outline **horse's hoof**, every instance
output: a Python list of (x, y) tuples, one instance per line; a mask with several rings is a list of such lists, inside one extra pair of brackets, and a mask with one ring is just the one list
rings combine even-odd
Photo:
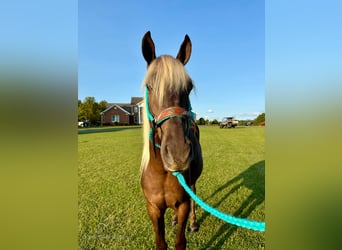
[(195, 224), (191, 225), (190, 226), (190, 231), (193, 232), (197, 232), (199, 229), (199, 227)]

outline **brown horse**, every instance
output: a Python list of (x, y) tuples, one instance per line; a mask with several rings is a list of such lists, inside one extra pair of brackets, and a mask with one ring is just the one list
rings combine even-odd
[(175, 241), (176, 249), (186, 249), (185, 230), (189, 213), (191, 208), (190, 223), (190, 229), (195, 232), (198, 228), (196, 224), (195, 204), (180, 185), (176, 177), (171, 174), (175, 171), (180, 171), (195, 193), (195, 183), (202, 171), (203, 164), (199, 139), (199, 131), (193, 119), (189, 97), (193, 84), (184, 67), (190, 58), (191, 50), (191, 42), (188, 36), (186, 35), (176, 58), (166, 55), (156, 58), (154, 42), (149, 31), (144, 36), (142, 42), (142, 51), (147, 64), (147, 72), (143, 84), (146, 91), (144, 110), (144, 142), (141, 166), (141, 183), (147, 204), (147, 210), (154, 227), (156, 244), (156, 249), (166, 249), (164, 214), (167, 208), (172, 208), (175, 213), (172, 220), (173, 225), (178, 224), (177, 232)]

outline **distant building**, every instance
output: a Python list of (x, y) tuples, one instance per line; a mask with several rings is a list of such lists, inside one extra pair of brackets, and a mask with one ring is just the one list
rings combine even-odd
[(109, 103), (107, 108), (99, 114), (101, 114), (101, 123), (104, 125), (133, 125), (142, 124), (142, 114), (143, 98), (141, 97), (132, 97), (131, 99), (131, 103)]

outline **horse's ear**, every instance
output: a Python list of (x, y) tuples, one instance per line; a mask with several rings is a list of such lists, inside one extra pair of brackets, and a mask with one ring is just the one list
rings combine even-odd
[(185, 37), (183, 43), (182, 43), (177, 56), (176, 58), (182, 62), (184, 66), (187, 63), (190, 58), (192, 47), (191, 41), (188, 35), (185, 35)]
[(149, 30), (144, 36), (142, 40), (142, 52), (145, 59), (148, 65), (156, 58), (155, 50), (155, 46), (153, 41), (151, 37), (151, 33)]

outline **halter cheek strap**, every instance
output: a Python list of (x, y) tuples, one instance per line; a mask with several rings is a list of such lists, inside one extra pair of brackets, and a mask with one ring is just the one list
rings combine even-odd
[(154, 118), (150, 111), (149, 107), (148, 92), (148, 88), (146, 85), (145, 90), (145, 105), (147, 114), (149, 121), (153, 121), (154, 119)]

